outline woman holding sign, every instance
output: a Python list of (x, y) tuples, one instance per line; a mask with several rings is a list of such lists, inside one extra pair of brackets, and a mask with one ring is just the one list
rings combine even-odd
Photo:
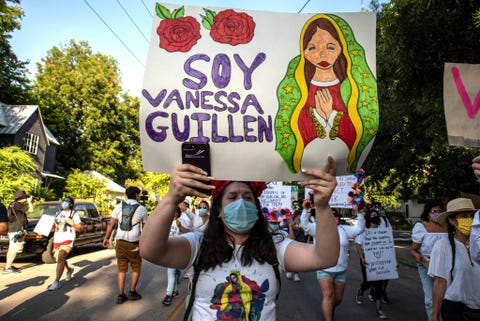
[[(297, 242), (277, 233), (271, 233), (264, 218), (258, 198), (266, 187), (264, 182), (227, 181), (215, 181), (199, 168), (189, 164), (179, 165), (172, 170), (169, 191), (152, 213), (148, 222), (143, 231), (140, 243), (140, 250), (143, 258), (156, 264), (172, 268), (185, 269), (193, 265), (195, 273), (192, 283), (192, 293), (185, 317), (191, 315), (193, 321), (225, 319), (240, 320), (261, 320), (274, 321), (276, 317), (276, 298), (280, 289), (280, 271), (312, 271), (336, 265), (339, 251), (339, 239), (336, 224), (328, 203), (336, 185), (336, 167), (332, 157), (328, 157), (329, 167), (327, 171), (319, 170), (303, 170), (307, 178), (301, 183), (314, 191), (317, 230), (316, 234), (317, 244), (310, 244)], [(193, 232), (169, 238), (169, 228), (173, 219), (177, 205), (187, 196), (208, 197), (198, 189), (210, 189), (212, 193), (212, 204), (209, 224), (204, 233)]]
[(382, 280), (368, 281), (367, 274), (367, 267), (369, 264), (365, 258), (366, 250), (366, 230), (379, 228), (381, 217), (378, 208), (368, 209), (365, 215), (366, 223), (366, 228), (365, 232), (355, 238), (356, 248), (358, 254), (360, 258), (360, 263), (363, 277), (363, 281), (357, 293), (356, 298), (357, 304), (362, 304), (364, 291), (370, 288), (372, 289), (373, 298), (375, 302), (377, 317), (381, 319), (387, 319), (387, 315), (382, 311), (382, 297), (385, 295), (383, 283), (387, 280)]

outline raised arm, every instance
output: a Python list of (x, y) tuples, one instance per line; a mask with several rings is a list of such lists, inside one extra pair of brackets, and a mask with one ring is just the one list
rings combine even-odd
[(336, 172), (336, 166), (332, 157), (328, 157), (329, 165), (327, 171), (319, 170), (304, 170), (304, 173), (310, 177), (303, 181), (302, 185), (313, 190), (314, 196), (314, 204), (316, 212), (316, 228), (315, 235), (316, 241), (315, 245), (297, 242), (291, 242), (286, 249), (285, 258), (285, 266), (288, 271), (309, 271), (327, 268), (336, 265), (339, 253), (339, 237), (336, 222), (329, 205), (329, 200), (337, 184), (335, 176)]
[(170, 228), (175, 215), (175, 211), (180, 202), (184, 200), (186, 196), (209, 197), (194, 189), (210, 189), (211, 187), (205, 183), (209, 181), (208, 175), (199, 168), (188, 164), (183, 164), (174, 168), (171, 174), (169, 190), (163, 199), (159, 202), (150, 216), (143, 230), (140, 241), (140, 253), (143, 258), (153, 263), (164, 266), (181, 269), (186, 267), (189, 262), (191, 254), (191, 250), (189, 242), (184, 238), (180, 236), (176, 237), (169, 237)]

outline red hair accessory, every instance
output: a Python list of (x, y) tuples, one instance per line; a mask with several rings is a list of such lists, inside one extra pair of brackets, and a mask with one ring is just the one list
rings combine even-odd
[[(211, 183), (216, 188), (211, 191), (212, 197), (213, 198), (217, 198), (218, 196), (228, 184), (229, 184), (233, 181), (225, 180), (212, 180)], [(262, 193), (267, 187), (268, 186), (264, 183), (266, 182), (255, 181), (249, 182), (246, 181), (242, 183), (244, 183), (249, 184), (252, 189), (254, 193), (259, 198)]]

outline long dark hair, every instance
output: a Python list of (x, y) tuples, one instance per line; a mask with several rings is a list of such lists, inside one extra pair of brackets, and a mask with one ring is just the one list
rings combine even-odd
[[(307, 28), (304, 35), (303, 42), (303, 46), (302, 50), (305, 50), (307, 48), (308, 44), (313, 36), (317, 31), (317, 29), (321, 29), (326, 31), (330, 33), (334, 39), (338, 41), (340, 45), (342, 45), (339, 34), (333, 24), (328, 20), (324, 18), (320, 18), (311, 22)], [(338, 79), (342, 82), (346, 77), (346, 71), (347, 61), (343, 52), (343, 47), (341, 52), (333, 66), (334, 72)], [(315, 73), (315, 66), (311, 63), (309, 61), (305, 61), (304, 73), (307, 84), (309, 84)]]
[(443, 205), (440, 201), (436, 200), (430, 200), (432, 201), (427, 201), (424, 206), (423, 210), (420, 217), (421, 220), (427, 222), (431, 219), (429, 219), (429, 214), (432, 208), (435, 207), (440, 207), (442, 210), (443, 212)]
[(379, 217), (381, 216), (378, 210), (376, 209), (368, 209), (365, 214), (366, 226), (366, 228), (370, 228), (371, 224), (370, 220), (371, 218), (372, 213), (376, 212)]
[[(199, 265), (204, 270), (212, 269), (217, 266), (228, 262), (232, 259), (234, 251), (234, 239), (226, 233), (224, 225), (219, 215), (222, 207), (222, 198), (226, 188), (224, 188), (217, 198), (213, 199), (209, 222), (204, 234), (200, 250)], [(255, 203), (258, 210), (258, 219), (251, 230), (248, 239), (244, 242), (241, 260), (242, 265), (247, 266), (251, 265), (254, 259), (261, 264), (267, 262), (272, 265), (276, 262), (276, 251), (272, 236), (268, 229), (268, 225), (264, 218), (258, 197), (255, 196)]]
[(455, 214), (454, 214), (446, 218), (446, 220), (448, 229), (448, 238), (451, 246), (452, 252), (452, 266), (450, 272), (450, 276), (452, 281), (453, 279), (453, 272), (455, 265), (456, 248), (454, 239), (455, 227), (449, 221), (449, 217), (455, 217)]

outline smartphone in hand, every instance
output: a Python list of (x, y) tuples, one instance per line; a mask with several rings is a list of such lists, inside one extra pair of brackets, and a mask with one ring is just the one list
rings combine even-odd
[[(184, 142), (181, 147), (182, 159), (182, 163), (187, 164), (191, 164), (200, 168), (205, 171), (209, 175), (211, 175), (210, 160), (210, 149), (208, 143), (204, 143)], [(200, 192), (207, 195), (211, 195), (211, 191), (201, 189)]]

